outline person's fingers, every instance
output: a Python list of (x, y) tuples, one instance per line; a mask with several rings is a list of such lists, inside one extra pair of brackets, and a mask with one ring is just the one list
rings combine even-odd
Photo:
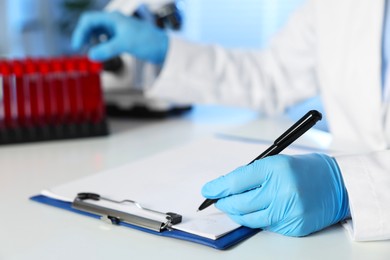
[(95, 31), (99, 30), (103, 30), (108, 33), (113, 30), (112, 25), (111, 19), (107, 16), (111, 15), (107, 13), (95, 12), (88, 12), (83, 15), (80, 19), (73, 33), (71, 41), (71, 45), (73, 49), (78, 50), (82, 48), (89, 41), (91, 36)]
[(265, 228), (269, 226), (270, 226), (270, 210), (268, 207), (267, 209), (258, 211), (243, 215), (229, 215), (230, 218), (237, 223), (243, 226), (245, 226), (251, 228)]
[(265, 182), (269, 175), (273, 171), (272, 164), (277, 163), (273, 157), (268, 157), (257, 161), (249, 165), (240, 167), (226, 175), (220, 177), (205, 184), (202, 189), (202, 195), (207, 198), (214, 199), (225, 197), (229, 196), (233, 194), (238, 194), (261, 186)]
[(115, 39), (113, 39), (99, 44), (90, 48), (88, 55), (92, 60), (100, 61), (104, 61), (116, 56), (122, 53), (123, 51), (120, 47), (120, 43)]
[(224, 212), (228, 214), (239, 215), (243, 215), (258, 211), (263, 210), (269, 207), (273, 200), (277, 199), (278, 194), (272, 189), (272, 185), (268, 181), (264, 182), (262, 187), (253, 189), (243, 193), (233, 195), (223, 198), (219, 199), (215, 205), (219, 209)]

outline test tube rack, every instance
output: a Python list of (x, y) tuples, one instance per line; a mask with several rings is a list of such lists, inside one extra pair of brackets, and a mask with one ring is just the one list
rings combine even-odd
[(102, 67), (100, 63), (94, 62), (83, 56), (73, 57), (36, 58), (16, 59), (0, 59), (0, 144), (5, 144), (75, 138), (108, 135), (108, 130), (100, 78)]

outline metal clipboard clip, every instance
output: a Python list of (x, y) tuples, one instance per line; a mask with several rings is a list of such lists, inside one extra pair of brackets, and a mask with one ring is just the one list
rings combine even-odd
[[(77, 195), (72, 204), (73, 208), (101, 216), (101, 219), (112, 224), (118, 224), (122, 222), (148, 229), (158, 232), (165, 230), (171, 230), (172, 225), (179, 224), (182, 220), (182, 216), (178, 214), (170, 212), (164, 213), (142, 207), (140, 204), (134, 201), (126, 199), (127, 200), (118, 201), (103, 197), (98, 194), (92, 193), (84, 193), (86, 192), (77, 194)], [(128, 204), (132, 205), (145, 212), (155, 214), (160, 216), (160, 220), (157, 220), (141, 216), (136, 215), (118, 210), (106, 207), (92, 203), (98, 201), (104, 201), (117, 204)], [(161, 219), (165, 219), (162, 222)]]

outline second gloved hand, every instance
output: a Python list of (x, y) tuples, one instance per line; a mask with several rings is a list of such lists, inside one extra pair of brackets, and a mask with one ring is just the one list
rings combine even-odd
[(269, 157), (256, 161), (250, 165), (241, 167), (226, 175), (207, 183), (202, 189), (202, 193), (206, 198), (217, 199), (216, 207), (225, 212), (235, 221), (239, 224), (253, 228), (260, 228), (290, 236), (304, 236), (324, 228), (345, 219), (349, 214), (349, 205), (347, 193), (336, 161), (332, 158), (322, 154), (295, 155), (294, 156), (278, 155)]
[(108, 40), (97, 44), (90, 49), (88, 54), (91, 59), (100, 61), (104, 61), (125, 52), (137, 58), (157, 64), (163, 64), (168, 47), (168, 37), (166, 33), (149, 23), (134, 17), (128, 17), (116, 12), (112, 13), (104, 12), (87, 12), (82, 16), (77, 25), (72, 37), (72, 47), (79, 51), (83, 46), (88, 45), (92, 37), (97, 37), (104, 33), (108, 38)]

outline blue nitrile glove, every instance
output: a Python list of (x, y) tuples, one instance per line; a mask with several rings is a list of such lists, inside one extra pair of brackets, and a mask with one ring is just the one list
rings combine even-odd
[(247, 166), (241, 167), (224, 176), (207, 183), (202, 189), (202, 193), (206, 198), (217, 199), (216, 207), (225, 212), (235, 221), (241, 225), (253, 228), (260, 228), (290, 236), (304, 236), (324, 228), (340, 221), (349, 216), (349, 205), (347, 192), (343, 182), (341, 174), (335, 159), (323, 154), (292, 155), (277, 155), (258, 160)]
[(102, 34), (108, 35), (108, 40), (97, 44), (90, 49), (88, 54), (91, 59), (100, 61), (104, 61), (125, 52), (134, 56), (137, 58), (157, 64), (161, 64), (164, 62), (168, 47), (168, 37), (166, 33), (149, 23), (134, 17), (129, 17), (116, 12), (112, 13), (104, 12), (87, 12), (82, 16), (77, 25), (72, 37), (72, 46), (75, 50), (79, 50), (84, 46), (88, 45), (92, 37), (97, 37)]

